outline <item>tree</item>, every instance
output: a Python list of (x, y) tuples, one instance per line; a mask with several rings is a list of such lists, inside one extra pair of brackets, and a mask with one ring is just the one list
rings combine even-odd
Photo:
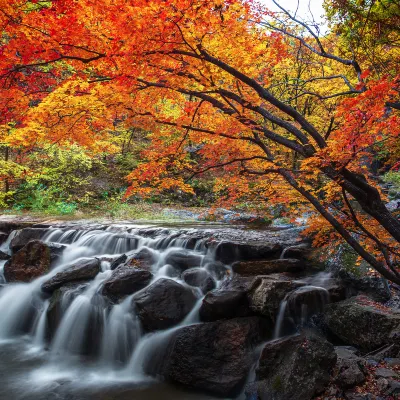
[[(312, 28), (282, 8), (279, 14), (270, 13), (251, 1), (238, 0), (122, 1), (60, 0), (49, 2), (15, 0), (10, 2), (1, 0), (3, 43), (0, 65), (4, 91), (17, 90), (40, 104), (13, 118), (20, 128), (13, 136), (27, 142), (39, 134), (42, 141), (57, 141), (66, 137), (93, 148), (114, 123), (127, 127), (136, 126), (152, 131), (152, 143), (143, 154), (144, 162), (129, 175), (130, 193), (145, 193), (174, 188), (191, 192), (190, 178), (211, 171), (216, 171), (215, 189), (235, 200), (245, 198), (298, 205), (307, 202), (335, 229), (335, 234), (317, 217), (313, 223), (320, 231), (319, 239), (326, 231), (332, 239), (340, 236), (379, 273), (400, 284), (399, 260), (400, 222), (385, 206), (385, 201), (366, 164), (373, 151), (383, 148), (391, 157), (399, 136), (399, 114), (397, 109), (388, 105), (397, 102), (400, 85), (398, 63), (392, 63), (386, 74), (377, 74), (367, 58), (357, 59), (345, 40), (332, 34), (322, 38)], [(399, 58), (396, 44), (386, 44), (390, 57)], [(48, 87), (51, 93), (37, 95), (36, 87)], [(42, 134), (45, 125), (52, 120), (56, 121)]]

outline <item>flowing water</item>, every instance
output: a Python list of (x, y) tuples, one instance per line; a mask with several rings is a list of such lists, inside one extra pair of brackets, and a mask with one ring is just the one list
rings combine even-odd
[[(187, 286), (179, 277), (174, 267), (168, 264), (168, 258), (175, 252), (185, 252), (199, 260), (199, 267), (208, 270), (215, 260), (214, 250), (205, 245), (211, 234), (202, 234), (201, 229), (176, 229), (153, 227), (112, 225), (108, 227), (91, 226), (81, 229), (53, 227), (47, 229), (42, 241), (61, 244), (65, 247), (61, 256), (54, 262), (49, 273), (29, 283), (4, 284), (3, 272), (5, 261), (0, 261), (0, 400), (56, 399), (63, 400), (160, 400), (212, 400), (210, 396), (184, 391), (156, 380), (170, 338), (176, 331), (184, 326), (200, 323), (199, 310), (203, 297), (200, 289), (191, 288), (198, 300), (190, 312), (177, 326), (161, 331), (145, 333), (133, 307), (133, 298), (141, 292), (128, 296), (119, 303), (113, 303), (100, 294), (104, 283), (111, 275), (111, 262), (123, 254), (144, 250), (152, 256), (153, 282), (161, 278), (169, 278)], [(284, 323), (290, 320), (296, 326), (304, 324), (310, 314), (319, 310), (306, 308), (315, 303), (322, 306), (329, 300), (323, 283), (330, 277), (323, 274), (305, 281), (282, 301), (277, 317), (274, 340), (284, 335)], [(60, 304), (62, 318), (55, 332), (49, 335), (49, 320), (48, 315), (51, 299), (42, 292), (41, 287), (44, 282), (75, 263), (94, 257), (101, 259), (101, 270), (92, 281), (63, 287)], [(3, 252), (11, 254), (10, 241), (19, 233), (15, 231), (0, 248)], [(254, 366), (249, 374), (248, 381), (254, 379), (257, 358), (262, 346), (254, 351)]]
[[(66, 248), (49, 273), (29, 283), (8, 284), (0, 289), (0, 400), (51, 399), (80, 399), (151, 400), (155, 399), (194, 400), (213, 399), (206, 395), (189, 393), (157, 381), (147, 375), (150, 364), (152, 371), (156, 369), (156, 360), (171, 335), (180, 327), (199, 322), (198, 313), (203, 295), (194, 289), (198, 298), (196, 305), (183, 321), (173, 328), (149, 334), (143, 333), (139, 320), (132, 307), (132, 294), (118, 304), (110, 304), (99, 294), (105, 281), (111, 276), (110, 261), (125, 253), (146, 249), (152, 253), (154, 261), (152, 265), (153, 281), (165, 277), (184, 283), (176, 277), (176, 271), (164, 261), (171, 252), (184, 249), (199, 257), (202, 268), (206, 268), (208, 263), (213, 261), (213, 254), (205, 247), (203, 238), (191, 238), (187, 231), (164, 229), (149, 230), (142, 227), (131, 227), (127, 229), (115, 225), (105, 229), (86, 230), (49, 228), (42, 241), (63, 244)], [(48, 329), (47, 312), (51, 301), (41, 292), (41, 284), (76, 261), (93, 257), (101, 257), (101, 272), (91, 281), (64, 291), (61, 304), (63, 310), (62, 319), (53, 338), (49, 341), (46, 333)], [(9, 243), (18, 233), (14, 231), (0, 249), (10, 254)], [(0, 261), (0, 283), (4, 282), (3, 270), (5, 262)], [(89, 347), (91, 354), (84, 354)]]

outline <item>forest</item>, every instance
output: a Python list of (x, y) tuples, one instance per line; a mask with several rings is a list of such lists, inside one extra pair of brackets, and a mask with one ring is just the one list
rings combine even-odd
[(29, 210), (71, 215), (79, 208), (113, 211), (132, 203), (144, 202), (204, 206), (220, 205), (257, 210), (267, 216), (280, 205), (280, 214), (291, 219), (309, 212), (309, 229), (316, 244), (345, 241), (380, 274), (399, 284), (400, 225), (395, 203), (393, 215), (385, 206), (388, 201), (398, 198), (400, 184), (399, 95), (399, 4), (397, 0), (325, 0), (328, 27), (323, 35), (315, 21), (307, 23), (277, 3), (278, 9), (272, 12), (256, 1), (68, 1), (7, 1), (1, 3), (1, 148), (0, 175), (3, 187), (0, 197), (1, 207), (9, 211)]

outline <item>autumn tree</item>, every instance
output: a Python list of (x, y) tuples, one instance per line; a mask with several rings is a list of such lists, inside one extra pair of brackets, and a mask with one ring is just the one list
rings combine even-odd
[[(325, 37), (281, 7), (280, 13), (270, 13), (255, 2), (234, 0), (122, 1), (57, 0), (52, 2), (1, 0), (1, 19), (3, 40), (0, 64), (4, 93), (16, 93), (16, 99), (28, 98), (37, 102), (20, 109), (3, 122), (2, 131), (7, 132), (11, 121), (17, 128), (7, 142), (19, 141), (25, 145), (37, 140), (53, 142), (71, 140), (96, 150), (109, 127), (117, 125), (122, 127), (139, 126), (151, 131), (151, 144), (143, 153), (143, 163), (129, 175), (130, 193), (146, 194), (173, 188), (191, 192), (191, 178), (216, 170), (215, 190), (233, 201), (245, 198), (273, 203), (311, 204), (321, 217), (312, 218), (312, 227), (319, 229), (317, 240), (342, 238), (379, 273), (400, 284), (399, 260), (400, 222), (385, 206), (385, 200), (365, 161), (379, 145), (394, 158), (399, 134), (399, 112), (389, 104), (396, 103), (400, 89), (398, 63), (392, 61), (385, 73), (377, 70), (368, 58), (360, 57), (344, 38), (331, 34)], [(399, 59), (396, 37), (385, 49), (392, 59)], [(8, 109), (7, 104), (2, 100), (1, 107)]]

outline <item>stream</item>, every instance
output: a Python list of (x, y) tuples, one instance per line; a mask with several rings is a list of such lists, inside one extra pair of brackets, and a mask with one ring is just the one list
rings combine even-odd
[[(190, 392), (159, 380), (157, 363), (161, 362), (170, 338), (180, 328), (200, 323), (199, 311), (204, 295), (200, 289), (189, 286), (173, 266), (168, 263), (173, 255), (181, 252), (200, 261), (198, 267), (210, 272), (215, 262), (215, 247), (206, 245), (214, 234), (225, 226), (168, 227), (133, 225), (124, 226), (112, 225), (105, 227), (90, 226), (82, 229), (57, 226), (46, 228), (42, 241), (65, 246), (60, 257), (53, 263), (50, 271), (28, 283), (6, 283), (0, 290), (0, 400), (42, 399), (79, 400), (89, 399), (106, 400), (157, 400), (210, 400), (216, 397)], [(195, 299), (190, 311), (180, 322), (169, 328), (150, 332), (144, 330), (132, 302), (146, 289), (142, 289), (117, 301), (109, 302), (101, 293), (104, 284), (112, 275), (111, 262), (122, 255), (144, 250), (151, 255), (151, 281), (146, 287), (162, 279), (170, 279), (190, 289)], [(74, 264), (95, 258), (101, 259), (100, 270), (92, 280), (66, 287), (61, 293), (62, 318), (55, 331), (49, 336), (49, 310), (52, 298), (42, 292), (42, 285)], [(286, 297), (280, 308), (274, 338), (279, 338), (285, 309), (291, 300)], [(11, 255), (10, 243), (19, 233), (14, 230), (0, 250)], [(226, 278), (214, 274), (215, 288), (219, 287)], [(0, 261), (0, 283), (5, 281), (3, 274), (5, 261)], [(321, 300), (326, 301), (325, 289), (318, 286), (321, 292)], [(227, 276), (231, 276), (231, 266), (225, 263)]]

